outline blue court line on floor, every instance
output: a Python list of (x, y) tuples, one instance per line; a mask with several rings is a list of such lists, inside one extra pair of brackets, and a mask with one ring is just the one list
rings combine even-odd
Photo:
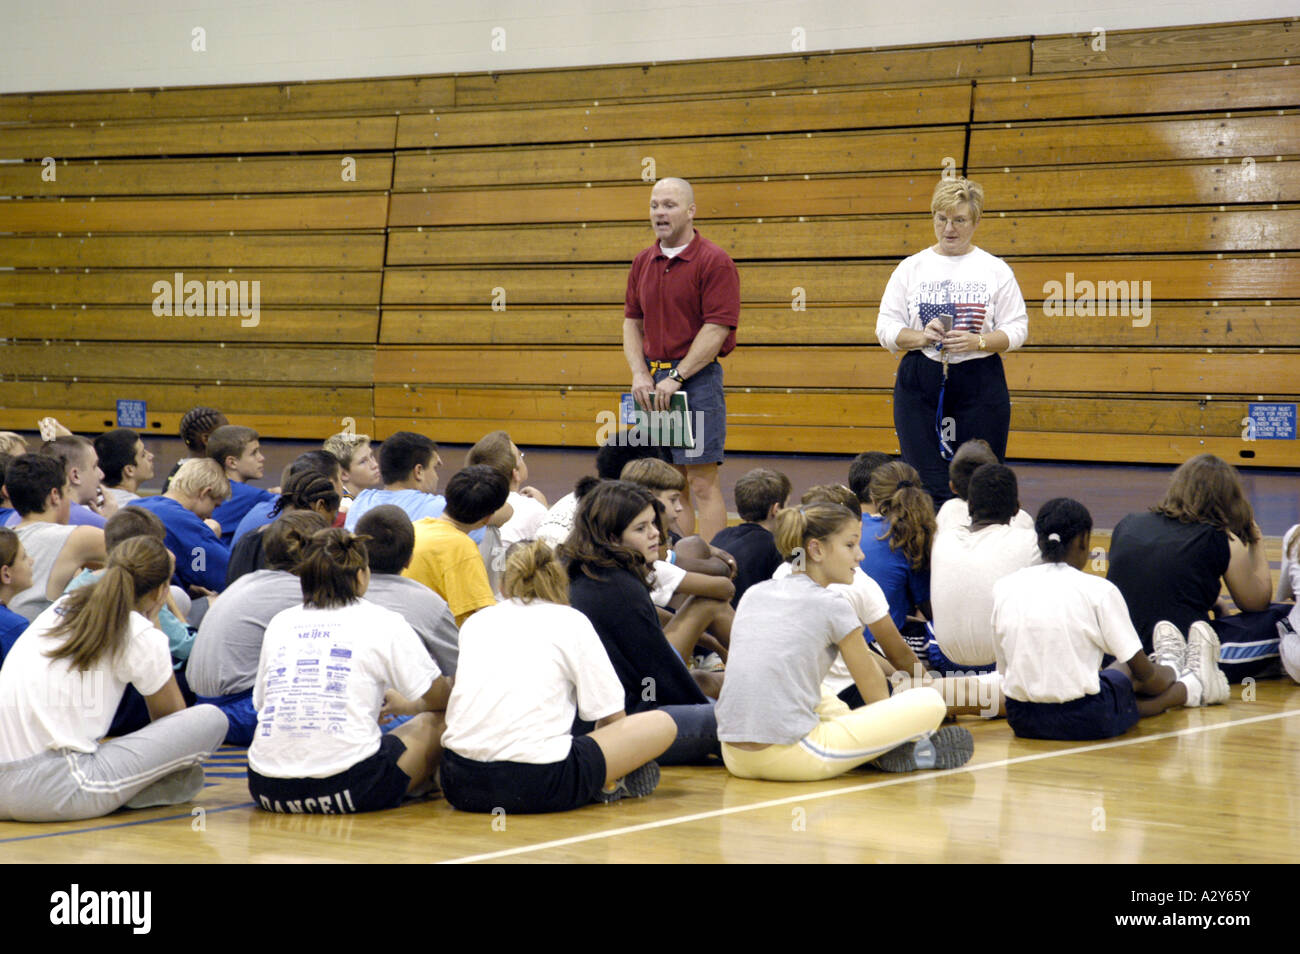
[[(192, 812), (186, 814), (107, 825), (103, 825), (90, 828), (54, 832), (32, 835), (7, 838), (0, 838), (0, 844), (45, 838), (66, 836), (177, 820), (191, 820), (194, 816)], [(256, 805), (251, 801), (221, 808), (204, 810), (205, 815), (209, 815), (242, 808), (252, 808)]]
[(205, 771), (205, 777), (236, 778), (245, 779), (248, 777), (247, 772), (219, 772)]

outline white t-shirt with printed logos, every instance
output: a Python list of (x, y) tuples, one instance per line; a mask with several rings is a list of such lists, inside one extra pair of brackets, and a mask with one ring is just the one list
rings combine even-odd
[(936, 533), (931, 556), (930, 594), (935, 638), (943, 654), (955, 664), (973, 666), (991, 665), (995, 662), (991, 621), (994, 584), (1003, 577), (1041, 561), (1036, 534), (1021, 527), (999, 524), (973, 531), (966, 525)]
[(73, 670), (69, 658), (52, 659), (45, 654), (61, 645), (67, 636), (52, 638), (47, 635), (60, 621), (66, 596), (43, 611), (16, 642), (0, 668), (0, 763), (19, 761), (46, 751), (67, 749), (92, 754), (109, 728), (127, 685), (133, 685), (145, 697), (161, 691), (173, 674), (168, 638), (146, 618), (133, 610), (129, 617), (128, 636), (116, 654), (104, 654), (90, 670)]
[(575, 712), (584, 720), (592, 722), (624, 710), (624, 689), (588, 617), (571, 607), (539, 601), (510, 600), (482, 610), (467, 619), (460, 631), (460, 650), (457, 674), (447, 711), (443, 746), (465, 758), (481, 762), (506, 761), (532, 764), (552, 764), (569, 756)]
[(325, 778), (342, 772), (378, 752), (382, 734), (378, 721), (385, 690), (392, 688), (410, 701), (425, 695), (440, 672), (414, 631), (400, 615), (362, 599), (342, 607), (322, 609), (301, 605), (284, 610), (272, 618), (265, 631), (252, 701), (258, 712), (258, 726), (247, 756), (251, 768), (263, 776), (279, 778)]

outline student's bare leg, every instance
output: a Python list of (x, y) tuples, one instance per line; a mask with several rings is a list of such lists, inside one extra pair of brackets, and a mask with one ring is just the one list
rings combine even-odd
[(405, 743), (406, 750), (399, 758), (396, 765), (412, 779), (407, 789), (408, 793), (414, 793), (427, 786), (440, 761), (442, 753), (441, 737), (446, 728), (444, 714), (440, 712), (424, 712), (416, 715), (390, 733)]
[[(690, 501), (694, 504), (695, 511), (698, 515), (698, 531), (707, 543), (726, 527), (727, 517), (720, 479), (720, 464), (711, 464), (686, 465), (682, 468), (687, 479), (689, 492), (689, 501), (684, 494), (683, 501), (687, 514), (691, 512)], [(685, 535), (691, 532), (682, 524), (680, 528)]]
[(722, 605), (730, 611), (730, 605), (719, 601), (692, 595), (678, 610), (670, 623), (664, 627), (664, 634), (670, 643), (683, 659), (689, 659), (697, 642), (718, 616)]
[(724, 672), (713, 672), (696, 669), (689, 672), (696, 682), (698, 687), (705, 696), (715, 700), (719, 699), (724, 677)]
[(606, 766), (606, 784), (619, 779), (662, 754), (671, 746), (676, 736), (676, 724), (670, 715), (660, 711), (649, 711), (631, 715), (591, 732), (589, 737), (598, 744), (605, 758)]
[(1177, 680), (1177, 675), (1171, 666), (1160, 664), (1154, 666), (1154, 674), (1145, 682), (1138, 680), (1124, 662), (1116, 661), (1109, 668), (1120, 672), (1128, 677), (1134, 688), (1138, 712), (1142, 718), (1157, 715), (1172, 708), (1184, 705), (1187, 700), (1186, 686)]

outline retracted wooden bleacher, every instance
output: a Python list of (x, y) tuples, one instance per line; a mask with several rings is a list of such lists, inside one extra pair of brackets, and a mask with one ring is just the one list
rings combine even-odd
[[(108, 427), (114, 397), (143, 397), (166, 432), (192, 403), (212, 403), (271, 436), (325, 437), (347, 416), (379, 437), (412, 426), (446, 442), (468, 442), (503, 424), (521, 444), (590, 446), (629, 378), (621, 352), (622, 300), (629, 261), (649, 240), (646, 178), (679, 175), (695, 182), (700, 231), (730, 251), (742, 270), (741, 346), (725, 361), (731, 450), (786, 452), (893, 450), (891, 388), (896, 361), (874, 342), (875, 309), (899, 259), (932, 243), (928, 195), (945, 166), (984, 182), (988, 201), (976, 243), (1011, 262), (1030, 307), (1030, 345), (1005, 359), (1013, 400), (1012, 457), (1174, 463), (1205, 449), (1245, 466), (1300, 464), (1296, 441), (1242, 441), (1248, 402), (1297, 402), (1300, 362), (1300, 72), (1295, 20), (1108, 34), (1101, 52), (1091, 35), (739, 60), (283, 86), (0, 97), (2, 154), (30, 160), (0, 167), (0, 193), (32, 197), (0, 204), (1, 257), (18, 270), (0, 275), (10, 345), (0, 350), (0, 426), (30, 428), (33, 414), (58, 410), (79, 430)], [(183, 269), (186, 278), (260, 278), (264, 311), (256, 329), (229, 318), (155, 317), (150, 286)], [(1048, 283), (1150, 282), (1149, 315), (1049, 314)], [(58, 182), (40, 182), (40, 157), (57, 157)], [(344, 157), (358, 162), (355, 182), (339, 175)]]

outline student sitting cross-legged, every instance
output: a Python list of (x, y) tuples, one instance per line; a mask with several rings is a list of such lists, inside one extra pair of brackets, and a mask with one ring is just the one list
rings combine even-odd
[(216, 706), (226, 714), (230, 724), (226, 742), (245, 747), (252, 741), (257, 715), (251, 701), (264, 632), (271, 619), (281, 611), (302, 603), (302, 585), (294, 572), (307, 542), (319, 531), (329, 527), (325, 517), (307, 510), (296, 510), (281, 516), (265, 532), (265, 567), (241, 576), (212, 604), (200, 623), (187, 668), (187, 678), (199, 702)]
[[(475, 614), (462, 628), (460, 666), (448, 705), (441, 778), (444, 793), (454, 808), (467, 811), (520, 813), (566, 811), (589, 803), (650, 794), (660, 773), (654, 759), (669, 747), (676, 735), (675, 723), (665, 712), (649, 711), (625, 716), (623, 688), (595, 631), (584, 615), (568, 606), (566, 573), (545, 542), (516, 545), (507, 558), (502, 588), (506, 601)], [(589, 735), (571, 735), (575, 717), (597, 724)]]
[(683, 764), (707, 759), (718, 751), (713, 704), (706, 696), (700, 682), (719, 683), (721, 674), (689, 671), (682, 656), (667, 639), (651, 598), (654, 578), (652, 568), (660, 543), (654, 495), (644, 488), (624, 481), (601, 481), (580, 498), (573, 531), (558, 553), (566, 564), (570, 583), (570, 603), (590, 620), (624, 688), (624, 711), (632, 713), (661, 708), (677, 723), (677, 739), (658, 761), (662, 764)]
[(211, 519), (216, 508), (229, 497), (231, 484), (216, 461), (208, 458), (196, 458), (185, 462), (172, 478), (167, 491), (161, 496), (143, 497), (131, 502), (129, 506), (142, 507), (156, 514), (167, 530), (166, 545), (176, 558), (176, 582), (193, 595), (204, 595), (204, 591), (219, 592), (225, 588), (229, 551), (218, 534), (219, 525)]
[(63, 593), (70, 580), (87, 564), (103, 564), (107, 557), (103, 530), (92, 526), (70, 526), (67, 521), (73, 495), (61, 460), (46, 455), (28, 454), (13, 460), (5, 470), (5, 488), (21, 520), (13, 528), (33, 562), (32, 585), (9, 600), (9, 609), (32, 621)]
[(387, 438), (380, 447), (379, 464), (383, 487), (365, 489), (356, 495), (347, 513), (345, 528), (354, 532), (357, 521), (373, 506), (391, 504), (401, 507), (413, 522), (427, 517), (435, 518), (441, 515), (446, 502), (444, 497), (436, 493), (439, 481), (438, 468), (442, 463), (436, 443), (422, 434), (400, 430)]
[[(1153, 716), (1177, 705), (1207, 705), (1224, 702), (1228, 696), (1228, 680), (1217, 664), (1219, 642), (1209, 624), (1194, 623), (1186, 643), (1174, 624), (1163, 621), (1154, 626), (1155, 653), (1148, 659), (1118, 588), (1107, 580), (1082, 572), (1090, 556), (1091, 517), (1084, 505), (1066, 497), (1049, 500), (1039, 511), (1035, 524), (1044, 562), (1007, 575), (994, 584), (992, 621), (998, 666), (1003, 678), (1008, 723), (1018, 737), (1087, 741), (1125, 734), (1142, 717)], [(1099, 672), (1104, 654), (1120, 660)]]
[(251, 486), (250, 481), (262, 479), (264, 472), (264, 456), (261, 452), (258, 433), (251, 428), (235, 425), (225, 425), (214, 430), (207, 438), (207, 455), (221, 466), (229, 482), (231, 491), (229, 498), (218, 506), (211, 517), (222, 527), (221, 540), (228, 548), (232, 545), (235, 533), (241, 521), (253, 506), (261, 502), (274, 502), (276, 496), (271, 491)]
[(72, 525), (88, 525), (102, 530), (106, 521), (119, 508), (116, 499), (110, 496), (107, 500), (101, 498), (101, 483), (104, 475), (99, 466), (96, 450), (90, 441), (77, 435), (65, 434), (44, 443), (37, 453), (63, 462), (72, 498), (68, 522)]
[(187, 456), (178, 460), (164, 481), (163, 488), (164, 494), (169, 488), (171, 480), (179, 469), (187, 460), (207, 457), (206, 448), (209, 435), (218, 428), (229, 424), (224, 414), (217, 409), (201, 406), (192, 408), (181, 418), (178, 435), (188, 451)]
[(337, 480), (332, 480), (311, 464), (294, 473), (285, 480), (282, 491), (271, 508), (272, 522), (262, 526), (258, 526), (238, 538), (231, 551), (226, 580), (228, 586), (246, 574), (265, 567), (264, 543), (267, 527), (274, 525), (273, 521), (287, 512), (308, 511), (322, 515), (328, 527), (334, 524), (340, 499)]
[[(101, 579), (68, 595), (37, 618), (11, 650), (0, 673), (0, 820), (59, 821), (100, 817), (123, 806), (138, 808), (186, 803), (203, 789), (202, 761), (219, 746), (226, 732), (226, 718), (210, 705), (186, 708), (173, 673), (166, 637), (156, 627), (157, 614), (165, 600), (173, 570), (172, 558), (161, 542), (149, 537), (133, 537), (115, 548)], [(101, 743), (127, 684), (134, 685), (145, 698), (153, 722), (136, 733)]]
[[(299, 455), (282, 470), (280, 484), (280, 499), (274, 498), (256, 503), (240, 521), (235, 531), (232, 549), (232, 560), (237, 544), (247, 535), (269, 524), (286, 508), (282, 498), (291, 478), (302, 471), (312, 470), (321, 474), (329, 481), (340, 498), (340, 507), (343, 493), (342, 470), (337, 458), (330, 452), (323, 450), (312, 450)], [(332, 520), (334, 526), (338, 524), (337, 515)]]
[[(265, 630), (253, 694), (259, 724), (248, 754), (250, 794), (261, 809), (277, 812), (339, 814), (380, 810), (398, 806), (405, 797), (429, 790), (442, 750), (443, 715), (450, 687), (412, 630), (399, 615), (364, 600), (370, 576), (364, 542), (343, 530), (330, 528), (317, 532), (306, 546), (298, 569), (303, 604), (277, 613)], [(378, 724), (388, 689), (411, 701), (409, 721), (385, 735)]]
[[(798, 556), (802, 565), (788, 577), (751, 586), (737, 612), (726, 678), (717, 707), (718, 733), (727, 770), (738, 777), (784, 781), (809, 781), (834, 777), (868, 761), (887, 771), (957, 767), (969, 760), (974, 746), (968, 731), (954, 725), (935, 731), (947, 715), (941, 694), (930, 686), (903, 690), (891, 696), (884, 674), (862, 639), (862, 625), (848, 601), (827, 589), (830, 583), (850, 584), (861, 554), (858, 544), (861, 522), (850, 510), (836, 504), (814, 504), (782, 511), (777, 520), (776, 543), (787, 558)], [(838, 651), (843, 657), (866, 704), (855, 710), (821, 687)]]
[[(958, 447), (949, 466), (949, 487), (956, 496), (945, 501), (936, 514), (935, 519), (938, 531), (969, 525), (971, 521), (968, 496), (970, 480), (976, 470), (983, 465), (1000, 463), (996, 455), (986, 441), (976, 438), (965, 442)], [(1010, 522), (1011, 526), (1034, 530), (1034, 518), (1023, 509), (1019, 509)]]

